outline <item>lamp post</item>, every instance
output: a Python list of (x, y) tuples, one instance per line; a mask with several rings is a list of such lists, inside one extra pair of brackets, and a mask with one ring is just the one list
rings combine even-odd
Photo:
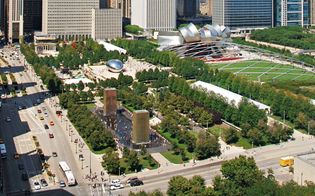
[(92, 173), (91, 162), (91, 149), (90, 151), (90, 178)]

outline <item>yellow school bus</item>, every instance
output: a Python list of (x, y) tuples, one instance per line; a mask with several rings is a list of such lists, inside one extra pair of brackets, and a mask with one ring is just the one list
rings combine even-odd
[(282, 157), (279, 162), (280, 164), (280, 166), (284, 167), (288, 166), (292, 166), (294, 163), (294, 157), (292, 156), (288, 156), (286, 157)]

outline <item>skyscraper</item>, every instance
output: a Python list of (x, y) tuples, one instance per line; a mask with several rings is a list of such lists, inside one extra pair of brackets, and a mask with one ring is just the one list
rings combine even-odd
[(145, 30), (150, 30), (167, 31), (172, 30), (176, 28), (176, 0), (133, 0), (131, 6), (131, 24), (140, 26)]
[(213, 10), (212, 17), (213, 24), (225, 25), (231, 28), (253, 28), (268, 27), (272, 27), (273, 20), (273, 0), (213, 0)]
[[(104, 39), (117, 37), (121, 37), (121, 33), (122, 29), (121, 26), (122, 18), (119, 10), (98, 9), (101, 7), (104, 7), (108, 5), (109, 1), (89, 0), (43, 0), (43, 17), (42, 28), (43, 33), (50, 35), (55, 35), (57, 38), (65, 40), (84, 40), (88, 38), (100, 39)], [(115, 31), (117, 33), (115, 36)]]
[(311, 24), (311, 18), (312, 14), (311, 11), (312, 5), (310, 4), (314, 3), (310, 0), (274, 0), (274, 26), (307, 26)]
[(131, 16), (131, 0), (108, 0), (108, 4), (110, 8), (119, 9), (121, 9), (123, 17), (128, 18), (132, 17)]
[(43, 0), (43, 15), (42, 28), (43, 33), (48, 34), (53, 34), (62, 39), (81, 39), (90, 38), (92, 33), (92, 9), (98, 9), (100, 4), (99, 0)]
[(24, 33), (32, 33), (35, 31), (41, 31), (42, 29), (42, 0), (24, 0), (23, 13), (23, 23)]
[(177, 12), (177, 16), (180, 17), (195, 17), (197, 14), (197, 0), (177, 0), (177, 6), (176, 4)]
[(19, 38), (19, 36), (23, 35), (23, 7), (24, 1), (22, 0), (8, 0), (8, 12), (7, 10), (8, 18), (8, 35), (7, 35), (9, 42), (13, 42), (13, 40), (18, 40)]
[(311, 0), (311, 4), (310, 9), (311, 7), (310, 11), (311, 15), (311, 25), (313, 25), (314, 27), (315, 23), (315, 0)]

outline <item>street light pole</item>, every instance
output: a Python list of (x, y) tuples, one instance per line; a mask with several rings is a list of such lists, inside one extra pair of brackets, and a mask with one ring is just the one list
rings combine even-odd
[(90, 178), (92, 173), (91, 164), (91, 149), (90, 151)]

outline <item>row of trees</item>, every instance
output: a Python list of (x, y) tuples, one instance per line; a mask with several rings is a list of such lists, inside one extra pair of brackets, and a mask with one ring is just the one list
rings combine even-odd
[[(212, 70), (207, 73), (201, 75), (199, 79), (206, 82), (210, 82), (218, 85), (222, 87), (255, 100), (257, 100), (270, 106), (273, 113), (274, 114), (292, 122), (295, 123), (299, 113), (302, 113), (310, 119), (315, 119), (315, 106), (311, 104), (309, 99), (303, 96), (297, 95), (289, 91), (277, 89), (268, 84), (261, 84), (253, 82), (241, 77), (237, 76), (232, 73), (222, 71)], [(304, 127), (307, 127), (308, 122), (305, 122)]]
[[(54, 67), (59, 68), (61, 64), (62, 66), (67, 67), (71, 69), (78, 69), (80, 65), (88, 64), (90, 62), (91, 64), (100, 62), (101, 61), (107, 61), (111, 59), (118, 59), (123, 61), (127, 61), (127, 56), (116, 51), (107, 51), (104, 46), (99, 44), (91, 39), (87, 39), (89, 40), (83, 41), (75, 42), (70, 45), (62, 45), (60, 48), (58, 45), (59, 54), (57, 57), (49, 56), (42, 57), (38, 57), (34, 51), (33, 48), (33, 44), (30, 48), (26, 48), (21, 46), (21, 51), (27, 55), (26, 59), (28, 63), (33, 64), (39, 64), (43, 66), (46, 65), (50, 67)], [(32, 49), (32, 50), (27, 51), (24, 49)]]
[(99, 84), (102, 88), (116, 88), (118, 89), (130, 86), (133, 82), (133, 78), (131, 76), (125, 75), (122, 73), (120, 73), (118, 77), (118, 79), (112, 78), (100, 81)]
[[(221, 169), (222, 176), (216, 176), (212, 183), (214, 187), (207, 187), (204, 179), (200, 176), (195, 176), (190, 179), (180, 176), (175, 176), (170, 179), (167, 191), (168, 196), (188, 195), (209, 196), (268, 196), (279, 196), (296, 195), (303, 196), (314, 195), (315, 184), (310, 183), (305, 186), (300, 186), (296, 183), (292, 181), (285, 183), (282, 185), (278, 184), (274, 178), (273, 171), (269, 168), (267, 174), (259, 170), (253, 158), (246, 158), (244, 155), (222, 164)], [(136, 193), (131, 192), (128, 196), (159, 196), (164, 195), (158, 190), (151, 193), (142, 192)]]
[(78, 92), (74, 91), (72, 92), (66, 92), (59, 95), (59, 98), (60, 104), (63, 108), (67, 108), (71, 105), (75, 104), (91, 102), (94, 101), (94, 97), (92, 93), (89, 91), (86, 92), (82, 91)]
[(242, 136), (250, 139), (254, 144), (259, 145), (263, 145), (269, 143), (276, 143), (281, 140), (285, 140), (289, 139), (293, 132), (292, 129), (285, 127), (275, 125), (270, 127), (267, 126), (267, 119), (265, 111), (259, 109), (255, 106), (247, 101), (246, 99), (241, 102), (238, 107), (228, 104), (226, 100), (219, 96), (212, 93), (205, 92), (195, 89), (191, 88), (187, 82), (183, 79), (171, 77), (170, 81), (170, 85), (169, 87), (170, 91), (183, 96), (206, 108), (211, 108), (211, 109), (220, 113), (224, 119), (242, 128), (241, 132)]
[(68, 109), (68, 116), (69, 120), (73, 123), (76, 128), (83, 139), (84, 138), (89, 144), (93, 150), (98, 151), (103, 150), (109, 147), (115, 148), (115, 144), (116, 145), (111, 133), (107, 130), (105, 128), (103, 124), (86, 106), (77, 104), (80, 97), (76, 92), (68, 92), (59, 95), (60, 102), (61, 106)]
[[(195, 108), (193, 102), (190, 101), (183, 97), (172, 94), (168, 92), (162, 92), (159, 94), (165, 93), (165, 95), (159, 96), (161, 101), (159, 104), (158, 109), (161, 113), (163, 115), (163, 119), (160, 125), (160, 130), (164, 133), (169, 133), (171, 138), (176, 138), (179, 144), (185, 144), (185, 149), (181, 147), (173, 140), (171, 140), (173, 146), (173, 150), (175, 154), (181, 154), (183, 162), (188, 159), (185, 153), (185, 150), (191, 153), (195, 153), (197, 159), (205, 159), (214, 156), (220, 155), (220, 146), (217, 138), (209, 133), (204, 131), (200, 131), (197, 137), (192, 133), (190, 123), (188, 117), (190, 117), (203, 126), (211, 126), (213, 122), (212, 114), (203, 108), (196, 106)], [(184, 105), (184, 107), (180, 107)]]
[(145, 70), (136, 73), (136, 77), (139, 82), (149, 82), (155, 80), (163, 80), (168, 78), (169, 74), (167, 71), (161, 71), (157, 68), (153, 69)]
[(39, 75), (43, 82), (52, 93), (55, 94), (62, 92), (63, 87), (62, 82), (56, 75), (53, 69), (45, 64), (41, 64), (39, 59), (40, 59), (36, 54), (34, 50), (34, 46), (32, 45), (27, 45), (23, 43), (21, 45), (21, 51), (25, 57), (26, 61), (32, 65), (34, 69), (36, 74)]
[(312, 33), (308, 31), (310, 30), (299, 26), (290, 27), (288, 26), (289, 27), (284, 27), (270, 28), (261, 30), (257, 30), (251, 33), (251, 38), (255, 40), (260, 41), (278, 44), (281, 45), (304, 49), (307, 50), (314, 50), (315, 48), (315, 35)]

